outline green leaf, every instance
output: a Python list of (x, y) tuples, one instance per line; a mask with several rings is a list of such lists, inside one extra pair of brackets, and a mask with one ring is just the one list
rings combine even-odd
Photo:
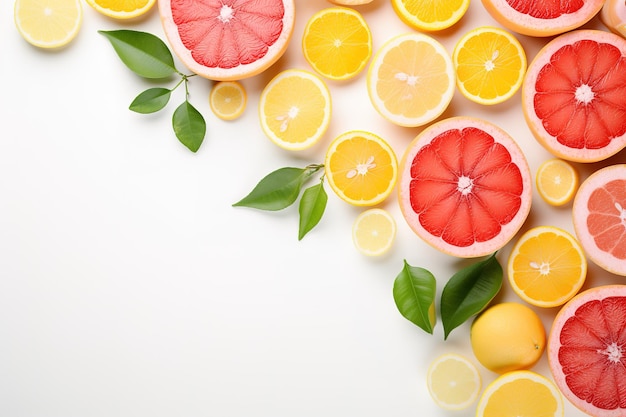
[(311, 230), (318, 224), (321, 219), (326, 207), (328, 198), (323, 183), (323, 178), (319, 184), (310, 187), (305, 190), (300, 201), (299, 208), (299, 232), (298, 239), (300, 240)]
[(444, 330), (444, 339), (446, 339), (452, 330), (462, 324), (471, 317), (482, 311), (497, 294), (502, 286), (503, 270), (494, 253), (487, 260), (480, 261), (462, 269), (452, 276), (445, 286), (441, 296), (441, 313)]
[(157, 112), (165, 107), (169, 101), (171, 94), (171, 90), (164, 88), (151, 88), (144, 91), (137, 96), (129, 106), (130, 110), (140, 113), (145, 114)]
[(404, 317), (421, 328), (428, 333), (432, 334), (436, 321), (435, 307), (436, 285), (436, 280), (432, 273), (423, 268), (411, 266), (405, 260), (403, 268), (396, 278), (393, 287), (393, 295), (397, 308)]
[(309, 178), (315, 172), (323, 166), (320, 165), (313, 165), (305, 168), (285, 167), (274, 171), (265, 176), (254, 188), (248, 195), (232, 206), (242, 206), (271, 211), (275, 211), (283, 209), (289, 206), (295, 202), (300, 192), (302, 186)]
[(206, 132), (206, 123), (202, 115), (192, 106), (186, 99), (175, 111), (173, 115), (172, 122), (173, 128), (176, 135), (180, 142), (193, 152), (196, 152), (200, 147), (204, 139)]
[(147, 78), (151, 78), (155, 79), (168, 77), (177, 72), (172, 55), (166, 44), (158, 37), (149, 33), (130, 30), (118, 30), (106, 31), (100, 30), (98, 32), (107, 38), (122, 61), (127, 67), (138, 75)]

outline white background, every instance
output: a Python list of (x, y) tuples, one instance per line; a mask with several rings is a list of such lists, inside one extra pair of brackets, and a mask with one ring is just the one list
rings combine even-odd
[[(320, 145), (304, 153), (289, 153), (276, 147), (262, 134), (257, 117), (258, 96), (263, 86), (282, 68), (308, 68), (299, 45), (306, 20), (317, 10), (332, 5), (325, 0), (296, 0), (297, 22), (290, 47), (282, 59), (267, 72), (243, 82), (250, 96), (245, 116), (231, 123), (214, 118), (206, 101), (212, 83), (198, 77), (190, 79), (190, 100), (208, 120), (207, 138), (196, 155), (177, 142), (171, 127), (171, 113), (184, 98), (178, 89), (166, 109), (154, 115), (138, 115), (127, 109), (135, 95), (154, 84), (141, 80), (123, 65), (99, 30), (131, 28), (164, 37), (156, 8), (141, 23), (120, 23), (101, 16), (85, 4), (82, 30), (70, 47), (51, 53), (27, 45), (14, 28), (12, 0), (0, 4), (1, 105), (0, 162), (0, 417), (185, 416), (300, 416), (474, 416), (474, 409), (446, 413), (434, 404), (426, 391), (425, 374), (429, 362), (442, 352), (460, 352), (474, 360), (469, 343), (469, 321), (443, 341), (441, 322), (430, 336), (399, 315), (392, 297), (392, 284), (404, 261), (427, 268), (437, 276), (439, 293), (450, 275), (469, 262), (442, 255), (426, 245), (409, 230), (397, 207), (395, 194), (383, 205), (396, 219), (399, 231), (393, 250), (381, 259), (365, 258), (354, 249), (351, 238), (352, 221), (361, 210), (339, 200), (328, 187), (329, 203), (321, 223), (299, 243), (296, 205), (276, 214), (233, 207), (264, 175), (280, 167), (321, 163), (329, 140), (348, 129), (367, 129), (387, 139), (400, 157), (419, 129), (395, 127), (376, 114), (367, 97), (364, 73), (349, 83), (328, 82), (333, 98), (333, 119)], [(507, 102), (490, 108), (471, 103), (457, 92), (445, 116), (462, 115), (483, 117), (505, 128), (519, 143), (527, 155), (532, 172), (550, 155), (534, 141), (522, 117), (519, 93)], [(394, 34), (409, 31), (385, 0), (359, 7), (372, 29), (375, 50)], [(552, 223), (572, 232), (570, 207), (551, 208), (533, 192), (533, 207), (525, 228)], [(496, 24), (475, 0), (464, 18), (453, 29), (433, 35), (451, 52), (457, 39), (476, 25)], [(624, 280), (591, 265), (586, 287)], [(531, 60), (546, 40), (518, 36)], [(623, 153), (602, 164), (577, 165), (583, 178), (602, 165), (626, 160)], [(518, 300), (506, 283), (496, 301)], [(538, 310), (548, 330), (556, 309)], [(545, 354), (534, 370), (550, 377)], [(478, 365), (485, 385), (497, 376)], [(507, 245), (497, 256), (504, 266), (511, 246)], [(583, 416), (566, 402), (566, 416)], [(596, 19), (588, 27), (603, 27)]]

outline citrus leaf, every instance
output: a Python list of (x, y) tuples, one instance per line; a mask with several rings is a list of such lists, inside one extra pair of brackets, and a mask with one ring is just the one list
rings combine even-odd
[(323, 185), (323, 178), (319, 184), (310, 187), (305, 190), (300, 201), (299, 208), (299, 213), (300, 217), (299, 222), (299, 234), (298, 239), (300, 240), (311, 230), (318, 224), (322, 217), (326, 207), (328, 197)]
[(425, 331), (431, 334), (436, 323), (435, 305), (436, 287), (436, 280), (432, 273), (423, 268), (410, 266), (405, 259), (403, 268), (394, 281), (393, 292), (394, 300), (399, 311), (404, 317)]
[(106, 31), (100, 30), (98, 32), (107, 38), (122, 61), (127, 67), (141, 77), (155, 79), (168, 77), (177, 72), (172, 55), (166, 44), (158, 37), (149, 33), (130, 30), (118, 30)]
[(164, 108), (169, 101), (171, 94), (171, 90), (164, 88), (150, 88), (139, 94), (133, 101), (129, 107), (129, 109), (138, 113), (147, 114), (156, 112)]
[(174, 111), (172, 122), (173, 128), (176, 135), (180, 142), (184, 144), (187, 148), (193, 152), (197, 151), (203, 142), (206, 132), (206, 123), (202, 115), (191, 104), (187, 99)]
[(497, 294), (502, 286), (503, 270), (494, 253), (485, 260), (477, 262), (462, 269), (452, 276), (443, 289), (441, 297), (441, 316), (444, 329), (444, 339), (446, 339), (452, 330), (462, 324), (471, 317), (482, 311)]

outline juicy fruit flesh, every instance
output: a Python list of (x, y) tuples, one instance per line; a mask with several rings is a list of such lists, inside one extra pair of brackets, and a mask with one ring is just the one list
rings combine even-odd
[(570, 0), (566, 1), (556, 0), (507, 0), (507, 2), (512, 8), (521, 13), (540, 19), (552, 19), (560, 17), (559, 16), (573, 13), (579, 10), (583, 7), (585, 2), (582, 0)]
[(101, 8), (109, 9), (116, 12), (127, 12), (136, 10), (144, 8), (148, 4), (150, 0), (97, 0), (95, 1)]
[(558, 361), (562, 368), (567, 385), (574, 395), (600, 409), (611, 410), (619, 408), (626, 409), (626, 296), (613, 296), (602, 299), (589, 301), (581, 305), (565, 322), (560, 334), (560, 347), (558, 351)]
[(626, 179), (624, 180), (616, 180), (610, 181), (603, 186), (596, 189), (591, 193), (588, 203), (589, 214), (587, 218), (587, 225), (589, 233), (593, 236), (594, 241), (600, 250), (610, 253), (617, 258), (624, 261), (626, 260)]
[(546, 131), (564, 146), (577, 149), (600, 149), (606, 147), (613, 140), (626, 134), (626, 58), (614, 45), (588, 40), (582, 40), (564, 46), (553, 54), (549, 63), (540, 70), (535, 85), (534, 110)]
[(467, 247), (476, 242), (488, 241), (499, 234), (503, 226), (511, 221), (520, 209), (523, 190), (523, 181), (519, 167), (513, 162), (507, 149), (501, 144), (497, 143), (491, 135), (477, 128), (470, 127), (462, 129), (453, 129), (442, 133), (421, 149), (412, 162), (411, 169), (410, 200), (411, 207), (419, 216), (420, 223), (429, 233), (442, 238), (445, 242), (460, 247)]
[(462, 0), (428, 0), (424, 1), (408, 0), (401, 0), (405, 8), (422, 22), (445, 22), (452, 18), (458, 11), (462, 9), (464, 1)]
[(265, 56), (270, 48), (279, 38), (283, 29), (282, 19), (285, 11), (282, 0), (263, 0), (249, 1), (227, 0), (171, 0), (172, 15), (184, 46), (191, 51), (193, 59), (198, 63), (209, 68), (233, 68), (243, 64), (250, 64)]

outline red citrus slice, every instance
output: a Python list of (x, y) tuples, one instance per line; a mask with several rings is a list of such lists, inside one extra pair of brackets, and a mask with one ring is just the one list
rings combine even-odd
[(596, 417), (622, 417), (626, 415), (626, 285), (608, 285), (593, 288), (578, 294), (562, 307), (554, 321), (548, 338), (548, 362), (555, 382), (563, 394), (570, 402), (583, 411)]
[(506, 28), (524, 35), (542, 37), (557, 35), (578, 28), (593, 18), (603, 6), (604, 0), (572, 0), (568, 1), (552, 0), (482, 0), (483, 5), (492, 17)]
[(399, 200), (402, 212), (409, 226), (425, 241), (441, 251), (459, 257), (477, 257), (492, 253), (504, 246), (517, 232), (527, 218), (531, 204), (531, 176), (528, 164), (520, 148), (506, 132), (489, 122), (468, 117), (455, 117), (440, 121), (423, 130), (408, 147), (401, 162), (399, 185)]
[(626, 40), (609, 32), (593, 30), (579, 30), (558, 36), (543, 47), (529, 66), (522, 90), (522, 105), (527, 123), (539, 143), (556, 156), (575, 162), (593, 162), (603, 160), (617, 153), (626, 146)]
[(577, 237), (589, 258), (595, 263), (610, 272), (620, 275), (626, 276), (626, 164), (619, 164), (600, 169), (592, 174), (581, 184), (575, 197), (572, 209), (574, 226)]
[(294, 0), (158, 0), (159, 11), (165, 33), (173, 50), (183, 63), (194, 73), (213, 80), (238, 80), (258, 74), (276, 62), (285, 52), (292, 34), (295, 20), (294, 7)]

